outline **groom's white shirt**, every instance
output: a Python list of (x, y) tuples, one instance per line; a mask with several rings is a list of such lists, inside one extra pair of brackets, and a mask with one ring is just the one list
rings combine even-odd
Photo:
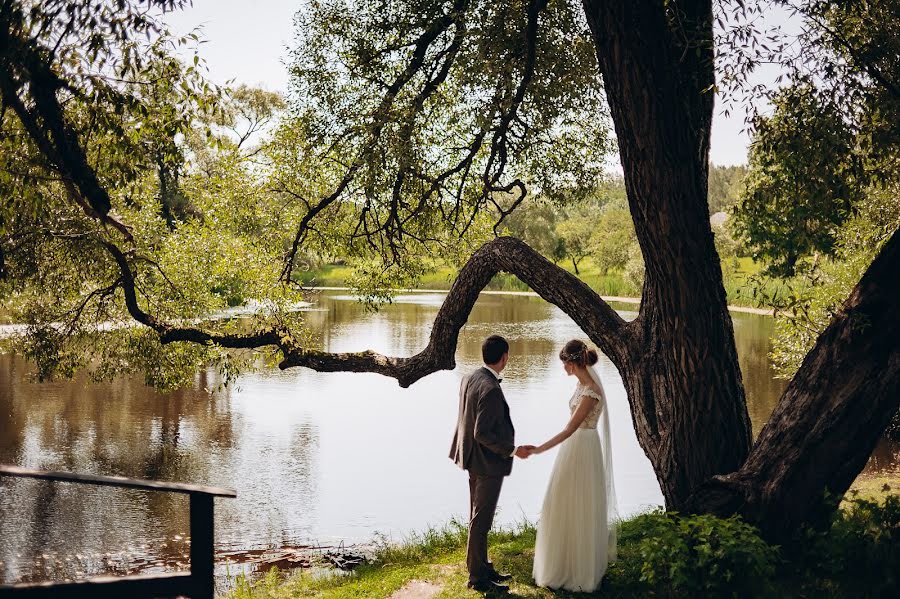
[[(501, 376), (499, 372), (495, 371), (490, 365), (485, 365), (485, 368), (489, 370), (494, 376), (499, 382), (501, 380)], [(516, 449), (515, 447), (513, 451), (509, 456), (510, 457), (514, 457), (515, 455)]]

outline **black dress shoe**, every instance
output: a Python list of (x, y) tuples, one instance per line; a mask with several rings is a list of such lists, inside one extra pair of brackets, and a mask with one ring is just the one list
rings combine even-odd
[(495, 571), (491, 573), (490, 580), (494, 582), (504, 582), (512, 579), (514, 577), (510, 574), (506, 574)]
[(466, 585), (470, 588), (479, 592), (501, 594), (509, 591), (509, 586), (500, 584), (489, 580), (480, 580), (482, 581), (470, 582)]

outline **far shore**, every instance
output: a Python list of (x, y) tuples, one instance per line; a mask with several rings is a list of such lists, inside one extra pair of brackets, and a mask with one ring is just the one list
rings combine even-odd
[[(24, 332), (27, 325), (20, 323), (4, 323), (0, 319), (0, 339), (14, 334)], [(774, 310), (742, 306), (728, 305), (729, 311), (743, 313), (747, 313), (759, 315), (774, 316)], [(536, 292), (528, 291), (482, 290), (481, 294), (535, 297), (539, 297)], [(634, 304), (639, 306), (641, 299), (636, 297), (614, 296), (600, 296), (605, 302)], [(409, 288), (394, 290), (399, 293), (424, 293), (447, 294), (449, 289), (414, 289)], [(311, 291), (343, 291), (352, 292), (353, 288), (342, 286), (316, 286), (305, 288)], [(208, 318), (232, 317), (247, 312), (238, 308), (233, 308)], [(108, 329), (118, 328), (124, 326), (137, 326), (138, 322), (125, 322), (121, 323), (102, 323), (100, 327)]]
[[(734, 312), (747, 313), (761, 315), (774, 316), (774, 310), (744, 306), (739, 306), (729, 305), (728, 310)], [(539, 297), (538, 293), (531, 291), (482, 290), (481, 294)], [(636, 297), (612, 296), (600, 296), (605, 302), (613, 302), (635, 304), (640, 304), (641, 299)], [(410, 288), (395, 290), (400, 293), (426, 293), (447, 294), (449, 289), (414, 289)], [(353, 291), (351, 287), (331, 286), (316, 286), (306, 288), (312, 291)]]

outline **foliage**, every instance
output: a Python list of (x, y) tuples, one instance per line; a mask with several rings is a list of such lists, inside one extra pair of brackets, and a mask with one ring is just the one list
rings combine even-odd
[(900, 590), (900, 495), (890, 494), (890, 488), (885, 484), (883, 501), (859, 498), (853, 491), (849, 496), (848, 506), (834, 513), (830, 526), (824, 530), (804, 529), (795, 543), (793, 570), (802, 575), (804, 592), (814, 594), (834, 584), (851, 587), (861, 581), (865, 581), (865, 591), (859, 595), (884, 597), (897, 595)]
[(630, 212), (626, 202), (622, 199), (617, 199), (609, 202), (601, 209), (597, 223), (592, 235), (592, 248), (595, 259), (599, 267), (607, 274), (612, 269), (623, 270), (638, 244)]
[[(767, 545), (751, 527), (734, 518), (725, 520), (707, 516), (685, 516), (659, 511), (638, 515), (621, 523), (617, 561), (610, 564), (598, 595), (623, 598), (666, 597), (795, 597), (799, 596), (854, 597), (893, 596), (897, 583), (900, 518), (900, 497), (885, 488), (879, 501), (850, 498), (848, 506), (835, 513), (831, 526), (819, 531), (805, 529), (793, 545), (781, 549)], [(269, 599), (302, 596), (339, 597), (385, 597), (412, 580), (427, 580), (442, 586), (441, 597), (476, 597), (475, 593), (465, 588), (465, 527), (454, 521), (449, 526), (414, 535), (400, 543), (379, 544), (370, 563), (348, 576), (329, 576), (300, 572), (280, 581), (273, 574), (254, 584), (240, 577), (232, 599)], [(491, 554), (499, 570), (513, 573), (512, 592), (519, 597), (584, 597), (586, 595), (535, 587), (531, 574), (536, 527), (526, 522), (513, 529), (491, 532)]]
[[(791, 276), (806, 257), (817, 254), (832, 255), (837, 228), (852, 214), (870, 186), (888, 183), (898, 172), (900, 133), (895, 125), (900, 115), (900, 42), (894, 25), (900, 17), (900, 5), (890, 0), (841, 2), (834, 0), (773, 0), (759, 4), (724, 3), (719, 15), (725, 46), (724, 84), (732, 97), (737, 90), (772, 101), (776, 111), (770, 116), (750, 115), (755, 137), (750, 154), (750, 171), (735, 222), (740, 236), (755, 256), (771, 260), (770, 275)], [(786, 85), (780, 89), (746, 85), (752, 71), (763, 63), (779, 64), (783, 73), (777, 79)], [(760, 31), (758, 17), (773, 6), (802, 25), (792, 31), (781, 28)]]
[(745, 523), (738, 517), (722, 519), (710, 515), (682, 516), (675, 513), (658, 511), (637, 517), (631, 526), (641, 531), (641, 538), (637, 543), (637, 552), (640, 557), (640, 579), (654, 594), (671, 597), (694, 596), (747, 596), (765, 590), (765, 585), (774, 574), (779, 551), (761, 539), (757, 529)]
[(422, 274), (416, 258), (423, 252), (435, 258), (450, 254), (465, 255), (528, 194), (555, 202), (576, 201), (594, 187), (602, 172), (602, 160), (610, 145), (600, 82), (589, 31), (576, 6), (566, 2), (499, 4), (479, 1), (346, 3), (339, 0), (309, 4), (298, 14), (296, 42), (292, 52), (290, 116), (276, 134), (272, 174), (277, 190), (297, 206), (295, 222), (300, 222), (291, 253), (301, 246), (326, 255), (339, 248), (342, 254), (363, 265), (357, 284), (374, 289), (413, 280)]
[[(478, 1), (349, 4), (339, 1), (307, 4), (298, 14), (296, 44), (291, 56), (292, 92), (289, 101), (263, 89), (215, 87), (203, 78), (200, 55), (183, 64), (175, 55), (200, 40), (194, 35), (174, 39), (160, 22), (161, 11), (181, 8), (185, 2), (157, 0), (149, 3), (78, 0), (74, 2), (6, 3), (0, 11), (0, 30), (6, 42), (0, 55), (4, 107), (0, 138), (0, 303), (4, 315), (32, 327), (21, 339), (6, 340), (38, 362), (40, 376), (69, 375), (85, 367), (101, 378), (158, 360), (163, 372), (147, 372), (148, 379), (171, 387), (201, 360), (237, 360), (207, 343), (192, 349), (152, 342), (152, 335), (120, 331), (133, 319), (163, 323), (203, 323), (215, 335), (277, 329), (285, 340), (301, 337), (292, 270), (338, 256), (355, 270), (351, 282), (373, 303), (389, 297), (395, 288), (413, 286), (427, 271), (422, 255), (460, 265), (528, 193), (561, 206), (581, 201), (597, 184), (610, 145), (604, 100), (590, 34), (580, 9), (568, 2), (520, 2), (516, 9)], [(250, 322), (216, 318), (226, 309), (250, 302)], [(557, 239), (548, 253), (562, 257), (562, 242)]]
[(782, 377), (790, 377), (797, 369), (819, 335), (826, 327), (883, 245), (900, 224), (900, 186), (894, 184), (887, 187), (871, 188), (858, 206), (858, 213), (836, 231), (836, 255), (831, 259), (826, 259), (813, 263), (803, 274), (791, 280), (791, 291), (778, 297), (768, 298), (766, 302), (779, 308), (771, 355), (777, 371)]
[(720, 224), (711, 223), (712, 230), (714, 235), (715, 247), (721, 263), (723, 272), (723, 280), (728, 281), (735, 279), (741, 266), (739, 258), (740, 245), (733, 237), (727, 222)]
[(849, 215), (860, 192), (859, 183), (860, 177), (859, 158), (854, 154), (855, 136), (837, 108), (806, 84), (800, 84), (786, 89), (775, 101), (775, 111), (771, 117), (758, 117), (755, 123), (755, 137), (749, 153), (749, 172), (741, 198), (734, 211), (734, 228), (755, 259), (767, 261), (769, 273), (788, 277), (794, 273), (798, 260), (814, 253), (833, 254), (834, 232)]
[(576, 275), (580, 274), (578, 266), (580, 261), (593, 253), (592, 240), (596, 234), (596, 206), (588, 202), (582, 202), (564, 210), (556, 226), (556, 233), (561, 242), (563, 256), (571, 261)]
[(555, 262), (562, 260), (565, 256), (564, 242), (557, 233), (557, 224), (560, 218), (558, 206), (542, 198), (528, 199), (503, 222), (503, 233), (521, 239), (541, 254)]
[[(161, 344), (155, 332), (135, 326), (125, 300), (129, 287), (152, 318), (182, 322), (205, 321), (213, 331), (232, 332), (279, 322), (282, 327), (300, 320), (291, 310), (300, 294), (275, 284), (287, 234), (252, 156), (259, 152), (246, 141), (274, 118), (284, 102), (275, 94), (243, 87), (231, 90), (210, 85), (202, 76), (199, 58), (184, 64), (174, 52), (198, 42), (195, 36), (173, 39), (155, 19), (155, 8), (181, 4), (154, 1), (150, 11), (124, 3), (115, 11), (108, 2), (42, 2), (26, 13), (16, 12), (16, 4), (4, 5), (0, 21), (10, 42), (1, 57), (5, 110), (0, 127), (0, 311), (29, 327), (21, 336), (2, 340), (5, 349), (23, 352), (37, 364), (39, 377), (71, 376), (79, 369), (88, 369), (94, 378), (106, 380), (122, 372), (143, 371), (147, 383), (168, 389), (185, 384), (202, 364), (214, 363), (231, 376), (256, 358), (231, 354), (207, 344)], [(226, 309), (255, 300), (246, 322), (217, 317)], [(126, 273), (117, 264), (112, 250), (119, 251), (129, 265)], [(42, 85), (27, 82), (29, 77), (51, 78)], [(47, 130), (73, 141), (64, 145)], [(72, 168), (80, 169), (73, 185)]]
[(744, 165), (719, 166), (711, 164), (709, 169), (708, 188), (708, 194), (709, 214), (726, 211), (738, 202), (748, 168)]
[[(750, 171), (740, 205), (735, 208), (734, 228), (753, 254), (774, 260), (767, 273), (782, 278), (781, 282), (759, 277), (752, 292), (778, 311), (773, 357), (780, 376), (791, 377), (887, 238), (900, 226), (900, 130), (895, 126), (900, 118), (900, 41), (895, 25), (900, 16), (900, 4), (887, 0), (857, 2), (778, 0), (770, 3), (785, 8), (804, 24), (791, 44), (786, 33), (778, 31), (774, 43), (755, 45), (744, 54), (745, 66), (773, 61), (781, 64), (790, 84), (774, 96), (775, 112), (771, 117), (757, 118), (756, 140), (751, 148)], [(894, 420), (894, 431), (900, 423), (900, 412)]]

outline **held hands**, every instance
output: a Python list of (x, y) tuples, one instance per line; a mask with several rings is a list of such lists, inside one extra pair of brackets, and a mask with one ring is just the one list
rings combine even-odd
[(530, 456), (538, 452), (536, 447), (532, 445), (523, 445), (517, 447), (515, 451), (515, 456), (521, 459), (526, 459)]

